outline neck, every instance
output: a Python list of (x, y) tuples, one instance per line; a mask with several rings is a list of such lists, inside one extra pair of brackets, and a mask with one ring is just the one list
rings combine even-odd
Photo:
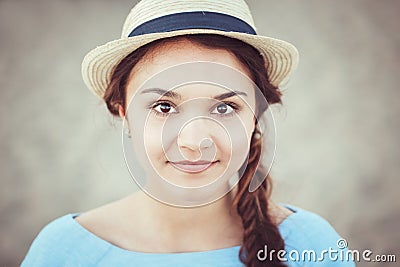
[(219, 200), (204, 206), (192, 208), (185, 208), (169, 206), (154, 199), (141, 192), (133, 196), (135, 203), (139, 203), (144, 210), (143, 215), (146, 214), (146, 218), (145, 223), (149, 229), (153, 229), (154, 234), (156, 235), (160, 242), (165, 244), (168, 248), (161, 248), (161, 250), (171, 250), (175, 251), (194, 250), (207, 250), (233, 246), (241, 244), (242, 230), (241, 221), (235, 209), (231, 207), (232, 201), (232, 193), (228, 194)]
[(153, 199), (149, 199), (149, 204), (151, 207), (154, 215), (161, 219), (162, 224), (159, 226), (171, 229), (176, 228), (177, 231), (182, 230), (183, 226), (189, 225), (192, 227), (198, 227), (204, 230), (205, 226), (231, 222), (234, 215), (234, 211), (231, 207), (231, 203), (230, 195), (228, 195), (215, 202), (198, 207), (193, 207), (187, 208), (170, 206), (159, 202)]

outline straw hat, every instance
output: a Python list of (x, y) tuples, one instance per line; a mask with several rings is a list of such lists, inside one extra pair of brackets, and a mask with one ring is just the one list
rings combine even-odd
[(272, 84), (278, 86), (287, 80), (290, 73), (296, 68), (298, 61), (298, 53), (296, 48), (288, 42), (268, 37), (257, 35), (253, 19), (246, 3), (242, 0), (142, 0), (131, 10), (123, 26), (121, 38), (107, 43), (92, 50), (86, 55), (82, 63), (82, 73), (83, 79), (88, 88), (98, 96), (102, 98), (111, 78), (113, 70), (124, 57), (140, 47), (155, 40), (181, 35), (194, 34), (216, 34), (238, 39), (247, 43), (258, 49), (266, 62), (267, 73)]

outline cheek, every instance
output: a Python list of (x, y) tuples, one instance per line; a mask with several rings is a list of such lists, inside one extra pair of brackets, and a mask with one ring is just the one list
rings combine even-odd
[(152, 170), (154, 165), (161, 163), (164, 156), (162, 140), (162, 124), (155, 122), (150, 118), (149, 118), (145, 112), (139, 113), (141, 112), (132, 112), (129, 114), (131, 119), (129, 123), (131, 128), (131, 139), (128, 139), (133, 143), (131, 148), (134, 152), (136, 158), (139, 162), (142, 167)]
[(166, 136), (163, 133), (162, 125), (154, 122), (149, 121), (144, 128), (143, 135), (142, 139), (144, 144), (145, 152), (151, 162), (156, 163), (165, 158), (165, 151), (166, 149), (165, 144), (165, 140)]
[(141, 137), (145, 151), (149, 158), (153, 163), (160, 163), (166, 161), (171, 155), (171, 151), (175, 151), (177, 144), (178, 128), (175, 124), (170, 121), (166, 122), (164, 119), (158, 118), (149, 118), (145, 125), (143, 127), (143, 136)]
[(251, 112), (246, 112), (241, 114), (237, 119), (224, 124), (226, 130), (229, 137), (228, 139), (225, 138), (221, 144), (224, 155), (229, 156), (226, 160), (230, 160), (232, 165), (239, 166), (243, 163), (247, 156), (249, 149), (250, 144), (250, 140), (254, 127), (253, 116)]

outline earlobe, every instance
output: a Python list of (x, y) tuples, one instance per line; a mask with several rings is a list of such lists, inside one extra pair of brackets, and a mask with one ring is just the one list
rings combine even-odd
[(253, 135), (255, 139), (260, 139), (262, 135), (262, 133), (259, 128), (259, 125), (256, 119), (255, 120), (254, 119), (255, 123), (253, 131)]
[(121, 106), (123, 105), (118, 105), (118, 109), (119, 115), (122, 119), (123, 118), (125, 117), (125, 112), (123, 107)]

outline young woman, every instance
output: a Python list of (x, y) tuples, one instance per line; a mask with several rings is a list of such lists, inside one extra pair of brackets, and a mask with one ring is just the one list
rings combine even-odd
[(142, 0), (132, 9), (125, 22), (121, 39), (110, 42), (93, 50), (85, 57), (82, 70), (85, 82), (92, 91), (104, 100), (110, 112), (124, 120), (124, 147), (127, 165), (141, 190), (123, 199), (84, 213), (68, 214), (48, 224), (36, 238), (21, 266), (270, 266), (346, 266), (355, 266), (346, 257), (346, 248), (337, 246), (340, 237), (324, 218), (295, 206), (275, 204), (270, 198), (270, 183), (268, 158), (262, 154), (272, 150), (263, 135), (273, 124), (261, 125), (263, 116), (268, 117), (270, 105), (281, 103), (281, 93), (278, 86), (287, 79), (297, 65), (297, 49), (283, 41), (257, 35), (249, 9), (242, 0), (202, 0), (198, 1), (166, 0)]

